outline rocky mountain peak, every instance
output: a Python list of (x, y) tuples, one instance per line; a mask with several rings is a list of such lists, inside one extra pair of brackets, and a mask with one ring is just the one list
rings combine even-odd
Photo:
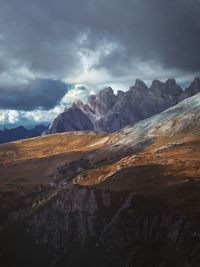
[(177, 84), (175, 79), (169, 79), (164, 83), (169, 87), (175, 87)]
[(185, 89), (184, 96), (184, 98), (195, 95), (196, 94), (200, 92), (200, 78), (196, 77), (195, 78), (189, 87)]
[[(111, 87), (107, 87), (102, 90), (96, 95), (90, 96), (86, 105), (81, 100), (74, 103), (72, 107), (82, 112), (84, 116), (90, 120), (93, 124), (94, 129), (97, 131), (114, 132), (128, 125), (150, 117), (163, 111), (170, 107), (172, 107), (186, 98), (200, 92), (200, 78), (195, 78), (191, 85), (184, 92), (174, 79), (169, 79), (165, 82), (154, 80), (150, 88), (140, 79), (136, 79), (135, 84), (127, 92), (118, 91), (116, 95)], [(78, 111), (71, 112), (71, 110), (67, 109), (68, 115), (67, 123), (74, 122), (75, 115)], [(88, 124), (81, 125), (83, 127), (72, 127), (69, 129), (77, 129), (88, 130)], [(80, 125), (80, 120), (76, 122)]]
[(71, 108), (68, 109), (64, 112), (59, 115), (54, 121), (51, 125), (46, 133), (49, 134), (62, 132), (71, 131), (91, 130), (95, 129), (94, 128), (94, 126), (92, 122), (85, 113), (78, 108), (75, 103), (74, 103)]
[(73, 106), (82, 110), (84, 107), (84, 103), (80, 100), (78, 100), (74, 102), (73, 105)]
[(125, 93), (124, 91), (120, 90), (118, 90), (117, 93), (117, 97), (118, 99), (122, 97)]
[(110, 95), (114, 95), (114, 92), (112, 88), (111, 87), (107, 87), (103, 89), (99, 92), (98, 96), (99, 94), (99, 96)]
[(177, 96), (183, 93), (183, 91), (181, 87), (177, 84), (175, 79), (169, 79), (165, 82), (165, 86), (166, 92), (170, 93), (170, 95), (175, 95)]
[(164, 87), (164, 83), (156, 79), (152, 81), (151, 89), (152, 87), (153, 89), (156, 88), (163, 88)]
[(107, 87), (102, 90), (95, 96), (91, 96), (88, 101), (88, 106), (94, 111), (96, 115), (101, 116), (105, 115), (113, 106), (115, 104), (117, 97), (114, 93), (113, 89), (111, 87)]
[(136, 79), (135, 84), (136, 87), (148, 89), (147, 85), (141, 80), (140, 79)]

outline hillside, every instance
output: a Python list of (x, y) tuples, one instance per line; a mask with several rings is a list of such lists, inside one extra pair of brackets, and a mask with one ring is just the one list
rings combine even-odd
[(72, 266), (76, 267), (83, 266), (124, 266), (170, 266), (198, 266), (200, 261), (199, 213), (200, 173), (200, 93), (187, 99), (175, 106), (157, 115), (129, 126), (115, 133), (73, 132), (52, 135), (6, 144), (0, 146), (0, 196), (1, 200), (0, 265), (5, 266)]

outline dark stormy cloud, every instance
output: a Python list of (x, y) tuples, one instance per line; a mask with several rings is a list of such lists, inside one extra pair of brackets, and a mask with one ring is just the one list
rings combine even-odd
[(55, 105), (58, 104), (63, 97), (66, 93), (68, 89), (65, 83), (60, 81), (44, 79), (38, 79), (29, 82), (29, 84), (21, 85), (17, 87), (11, 87), (7, 88), (3, 87), (0, 87), (0, 109), (24, 110), (28, 111), (36, 109), (43, 109), (48, 110), (54, 108)]
[(184, 71), (195, 72), (200, 71), (200, 61), (198, 57), (198, 52), (200, 44), (200, 1), (198, 0), (118, 0), (84, 0), (59, 0), (61, 1), (47, 0), (40, 1), (38, 0), (1, 0), (1, 25), (0, 23), (2, 56), (5, 63), (5, 69), (9, 66), (7, 60), (13, 61), (17, 64), (26, 66), (36, 73), (41, 73), (47, 75), (67, 77), (74, 68), (81, 64), (80, 59), (80, 54), (87, 50), (97, 51), (109, 44), (113, 45), (108, 53), (101, 52), (98, 64), (93, 67), (104, 67), (113, 73), (115, 66), (128, 69), (127, 64), (138, 62), (138, 60), (143, 62), (151, 60), (162, 64), (167, 68), (176, 68)]
[[(200, 0), (87, 0), (0, 0), (0, 101), (1, 108), (30, 110), (40, 107), (47, 109), (54, 107), (64, 94), (64, 89), (54, 86), (49, 90), (43, 89), (40, 84), (36, 86), (26, 85), (31, 79), (33, 84), (42, 79), (55, 80), (61, 80), (69, 84), (79, 84), (122, 83), (133, 83), (135, 78), (140, 78), (147, 81), (155, 78), (162, 79), (173, 77), (185, 81), (193, 76), (198, 75), (200, 71), (199, 49), (200, 45)], [(46, 91), (50, 92), (47, 97)]]

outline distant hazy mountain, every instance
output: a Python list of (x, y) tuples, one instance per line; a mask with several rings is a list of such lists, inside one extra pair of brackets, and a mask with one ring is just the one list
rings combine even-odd
[(23, 139), (40, 136), (48, 127), (49, 126), (40, 125), (38, 125), (31, 129), (27, 129), (22, 126), (16, 127), (16, 128), (0, 130), (0, 144), (9, 142), (18, 140)]
[(137, 79), (134, 86), (133, 86), (126, 92), (118, 91), (116, 95), (114, 93), (112, 88), (108, 87), (100, 91), (99, 94), (90, 96), (86, 105), (79, 101), (73, 104), (72, 108), (65, 110), (65, 112), (58, 116), (48, 129), (47, 134), (68, 131), (89, 130), (93, 129), (97, 131), (114, 132), (130, 124), (152, 116), (161, 112), (189, 97), (192, 96), (200, 91), (200, 79), (196, 78), (186, 90), (184, 90), (178, 85), (174, 79), (168, 79), (165, 83), (155, 79), (149, 89), (143, 81)]

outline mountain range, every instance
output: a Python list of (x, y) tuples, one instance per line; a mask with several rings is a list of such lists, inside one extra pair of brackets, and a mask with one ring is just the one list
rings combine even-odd
[(175, 105), (185, 99), (194, 95), (200, 91), (200, 79), (196, 77), (189, 87), (184, 90), (178, 85), (174, 79), (168, 79), (165, 83), (155, 79), (149, 89), (143, 81), (137, 79), (134, 86), (133, 86), (126, 92), (118, 91), (116, 95), (111, 87), (106, 88), (102, 90), (96, 95), (91, 95), (88, 100), (87, 104), (85, 104), (80, 100), (74, 103), (71, 107), (67, 109), (54, 120), (45, 134), (49, 134), (69, 131), (92, 130), (103, 132), (114, 132), (128, 125), (150, 117), (163, 111), (170, 107)]
[(25, 127), (21, 126), (15, 128), (0, 130), (0, 144), (15, 141), (22, 139), (30, 138), (34, 137), (39, 136), (46, 130), (48, 129), (48, 126), (40, 125), (36, 125), (34, 128), (30, 129), (26, 129)]
[(26, 129), (25, 127), (21, 126), (15, 128), (0, 130), (0, 144), (38, 136), (45, 134), (50, 134), (71, 131), (77, 131), (86, 130), (102, 132), (114, 132), (121, 129), (126, 126), (159, 113), (189, 97), (194, 95), (200, 92), (200, 78), (195, 78), (191, 85), (184, 90), (178, 85), (174, 79), (169, 79), (164, 83), (154, 79), (149, 89), (143, 81), (137, 79), (134, 86), (133, 86), (126, 92), (118, 91), (116, 95), (111, 87), (106, 88), (102, 90), (96, 95), (91, 95), (85, 105), (81, 100), (77, 101), (69, 108), (68, 108), (55, 119), (50, 126), (37, 125), (32, 129)]
[[(193, 96), (188, 98), (158, 114), (130, 125), (114, 133), (110, 133), (90, 131), (77, 131), (48, 135), (7, 144), (0, 145), (0, 266), (19, 267), (66, 267), (80, 267), (84, 266), (107, 267), (148, 267), (198, 267), (200, 260), (200, 211), (199, 207), (200, 185), (200, 92)], [(106, 114), (116, 100), (115, 96), (102, 107), (95, 101), (96, 97), (90, 99), (94, 109), (98, 110), (99, 114)], [(132, 89), (127, 93), (119, 93), (124, 95), (129, 94), (136, 96), (141, 90)], [(140, 103), (134, 99), (128, 99), (148, 110), (145, 104)], [(177, 95), (181, 98), (190, 89)], [(176, 100), (171, 95), (166, 101)], [(110, 88), (107, 93), (113, 95)], [(192, 90), (196, 93), (196, 89), (192, 86)], [(77, 117), (74, 122), (81, 121)], [(160, 95), (160, 88), (156, 94)], [(166, 107), (163, 101), (162, 108)], [(177, 86), (177, 92), (181, 90)]]

